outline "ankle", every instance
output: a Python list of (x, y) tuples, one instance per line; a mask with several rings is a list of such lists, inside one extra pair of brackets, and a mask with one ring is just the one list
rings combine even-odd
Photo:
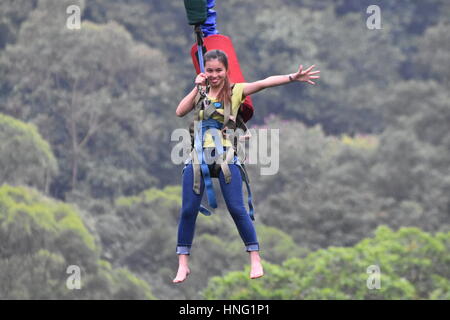
[(261, 258), (258, 251), (253, 251), (251, 252), (250, 253), (250, 259), (252, 263), (255, 262), (259, 263), (261, 262)]
[(189, 260), (189, 255), (185, 254), (179, 254), (178, 256), (178, 260), (180, 264), (187, 264)]

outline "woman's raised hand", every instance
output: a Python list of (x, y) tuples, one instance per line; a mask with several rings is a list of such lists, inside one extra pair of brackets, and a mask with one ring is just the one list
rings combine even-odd
[(313, 71), (314, 65), (303, 71), (303, 67), (301, 64), (300, 67), (297, 73), (291, 75), (293, 81), (307, 82), (310, 84), (315, 85), (315, 82), (310, 79), (319, 79), (320, 77), (319, 75), (315, 75), (320, 73), (320, 71)]
[(195, 84), (197, 85), (206, 86), (206, 83), (207, 77), (205, 73), (199, 73), (195, 79)]

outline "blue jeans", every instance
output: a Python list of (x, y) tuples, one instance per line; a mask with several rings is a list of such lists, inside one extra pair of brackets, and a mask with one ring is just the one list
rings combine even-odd
[[(222, 193), (228, 209), (236, 225), (247, 251), (259, 251), (259, 245), (253, 223), (244, 205), (241, 173), (238, 165), (234, 164), (229, 164), (231, 175), (231, 182), (227, 185), (222, 171), (220, 171), (219, 180)], [(193, 189), (193, 169), (192, 164), (188, 164), (184, 170), (182, 180), (182, 205), (178, 229), (177, 254), (190, 254), (193, 239), (195, 230), (195, 225), (204, 190), (204, 183), (202, 178), (201, 181), (200, 195), (196, 194)]]

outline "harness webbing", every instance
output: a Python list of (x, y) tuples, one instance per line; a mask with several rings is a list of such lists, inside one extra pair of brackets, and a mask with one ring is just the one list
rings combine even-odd
[[(224, 154), (224, 149), (222, 142), (223, 129), (225, 125), (219, 121), (210, 117), (217, 112), (209, 113), (209, 117), (204, 120), (205, 112), (203, 112), (203, 117), (200, 116), (200, 109), (204, 110), (214, 105), (206, 102), (207, 97), (202, 91), (196, 101), (196, 121), (194, 121), (192, 133), (193, 141), (193, 148), (190, 161), (192, 162), (194, 174), (193, 189), (196, 194), (200, 194), (200, 187), (201, 179), (203, 179), (207, 195), (209, 207), (217, 208), (217, 203), (209, 165), (210, 164), (205, 154), (205, 150), (203, 146), (205, 134), (210, 133), (214, 143), (213, 149), (220, 160), (220, 165), (214, 161), (214, 171), (221, 169), (227, 184), (231, 182), (231, 173), (228, 164), (232, 163), (238, 165), (241, 172), (241, 176), (245, 183), (247, 188), (249, 211), (249, 215), (254, 221), (254, 209), (252, 203), (252, 195), (248, 176), (244, 165), (241, 163), (239, 155), (240, 148), (242, 148), (238, 142), (236, 147), (229, 147)], [(199, 210), (203, 214), (208, 216), (212, 213), (201, 204)], [(231, 107), (228, 103), (224, 109)]]
[(217, 204), (212, 181), (210, 175), (209, 168), (204, 155), (203, 142), (204, 135), (207, 131), (213, 133), (213, 138), (215, 142), (215, 148), (217, 153), (222, 157), (223, 151), (223, 147), (221, 141), (221, 137), (217, 136), (218, 130), (209, 130), (212, 129), (221, 129), (222, 125), (219, 121), (212, 119), (208, 119), (206, 120), (202, 120), (199, 122), (195, 131), (195, 136), (194, 147), (196, 151), (201, 171), (202, 172), (208, 199), (209, 205), (213, 208), (217, 208)]

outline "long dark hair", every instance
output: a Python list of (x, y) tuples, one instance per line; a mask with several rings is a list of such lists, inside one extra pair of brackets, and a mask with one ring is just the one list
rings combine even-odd
[(228, 76), (228, 58), (225, 52), (217, 49), (216, 50), (212, 50), (207, 52), (204, 56), (204, 61), (206, 65), (207, 60), (208, 61), (216, 59), (221, 62), (224, 66), (226, 71), (226, 75), (224, 80), (224, 84), (222, 88), (217, 97), (218, 100), (223, 102), (224, 103), (229, 102), (227, 103), (231, 103), (231, 85)]

